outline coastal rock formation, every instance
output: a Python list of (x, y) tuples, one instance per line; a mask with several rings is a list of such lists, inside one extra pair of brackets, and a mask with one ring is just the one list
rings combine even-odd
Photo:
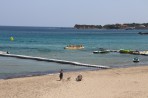
[(76, 24), (74, 27), (74, 28), (79, 29), (102, 29), (102, 26), (100, 25), (80, 25)]
[(87, 25), (83, 24), (85, 25), (76, 24), (74, 27), (74, 28), (79, 29), (124, 29), (128, 30), (137, 29), (148, 29), (148, 23), (140, 23), (142, 24), (138, 23), (126, 23), (124, 24), (107, 24), (103, 26), (101, 25)]

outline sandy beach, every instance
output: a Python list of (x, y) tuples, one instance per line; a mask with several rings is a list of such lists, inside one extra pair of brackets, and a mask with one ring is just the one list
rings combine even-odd
[[(148, 66), (142, 66), (140, 67), (120, 68), (102, 70), (94, 71), (73, 72), (70, 72), (64, 73), (64, 79), (61, 81), (59, 81), (59, 74), (48, 75), (31, 77), (19, 78), (4, 80), (0, 80), (0, 98), (148, 98)], [(80, 74), (84, 75), (83, 76), (83, 80), (78, 82), (74, 79)], [(67, 80), (68, 77), (72, 78), (71, 79)]]

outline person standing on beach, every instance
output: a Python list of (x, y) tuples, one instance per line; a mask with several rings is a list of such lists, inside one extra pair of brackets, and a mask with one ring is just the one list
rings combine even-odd
[(60, 82), (63, 78), (63, 70), (61, 68), (59, 76), (60, 80)]

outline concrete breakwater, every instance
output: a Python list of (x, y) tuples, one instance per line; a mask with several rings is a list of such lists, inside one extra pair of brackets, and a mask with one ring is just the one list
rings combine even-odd
[(13, 57), (23, 59), (27, 59), (41, 61), (52, 62), (64, 64), (68, 64), (78, 66), (92, 67), (97, 68), (106, 69), (111, 68), (107, 66), (97, 65), (88, 64), (76, 62), (63, 60), (53, 59), (44, 58), (40, 57), (36, 57), (30, 56), (22, 55), (8, 54), (4, 52), (0, 52), (0, 56), (11, 57)]

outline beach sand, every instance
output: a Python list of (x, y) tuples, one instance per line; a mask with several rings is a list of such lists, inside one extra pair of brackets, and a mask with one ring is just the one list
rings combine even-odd
[[(102, 70), (94, 71), (73, 72), (70, 72), (64, 73), (64, 79), (61, 81), (59, 81), (59, 74), (48, 75), (31, 77), (19, 78), (4, 80), (0, 80), (0, 98), (148, 98), (148, 66), (142, 66), (140, 67), (120, 68)], [(75, 78), (80, 74), (84, 75), (82, 81), (76, 82)], [(71, 77), (71, 80), (67, 80), (68, 77)]]

